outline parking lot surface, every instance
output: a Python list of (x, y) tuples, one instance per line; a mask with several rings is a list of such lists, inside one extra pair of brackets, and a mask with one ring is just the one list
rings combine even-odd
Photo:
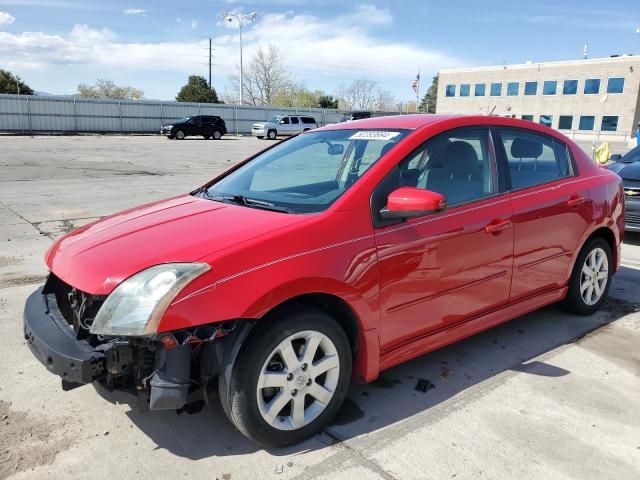
[[(640, 236), (628, 236), (623, 249), (623, 266), (615, 278), (605, 309), (592, 317), (576, 317), (552, 307), (522, 317), (467, 340), (388, 370), (371, 385), (355, 385), (334, 424), (321, 434), (296, 447), (267, 451), (256, 447), (237, 432), (218, 408), (196, 412), (155, 412), (139, 415), (124, 405), (109, 404), (89, 386), (63, 393), (59, 379), (48, 373), (29, 351), (22, 337), (22, 308), (27, 295), (42, 283), (47, 273), (42, 255), (55, 238), (94, 219), (139, 204), (187, 192), (269, 143), (248, 137), (226, 137), (221, 141), (194, 139), (173, 142), (161, 137), (5, 137), (0, 137), (0, 369), (0, 478), (217, 478), (222, 480), (269, 478), (363, 479), (592, 478), (640, 479)], [(429, 387), (424, 392), (416, 389), (418, 382)]]

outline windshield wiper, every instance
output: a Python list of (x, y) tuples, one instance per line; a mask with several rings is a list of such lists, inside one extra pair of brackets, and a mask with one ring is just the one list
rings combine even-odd
[(291, 209), (286, 207), (278, 206), (272, 203), (265, 201), (256, 199), (252, 199), (242, 195), (212, 195), (206, 192), (206, 198), (216, 201), (225, 202), (232, 202), (236, 204), (248, 207), (280, 212), (287, 213), (294, 213)]

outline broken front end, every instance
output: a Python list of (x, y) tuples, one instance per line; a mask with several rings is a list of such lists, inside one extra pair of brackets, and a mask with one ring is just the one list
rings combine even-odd
[[(132, 317), (144, 310), (146, 300), (143, 292), (132, 289), (130, 280), (123, 282), (129, 290), (129, 298), (113, 300), (118, 288), (108, 296), (92, 295), (72, 287), (51, 273), (44, 286), (31, 294), (26, 303), (24, 313), (24, 335), (29, 348), (39, 361), (62, 379), (62, 389), (69, 390), (91, 382), (103, 396), (111, 401), (130, 404), (140, 411), (168, 409), (179, 409), (189, 402), (202, 399), (208, 400), (207, 391), (218, 386), (216, 380), (222, 365), (232, 363), (243, 339), (251, 326), (249, 322), (241, 321), (225, 322), (158, 334), (149, 331), (153, 326), (146, 322), (140, 332), (136, 331), (138, 319)], [(162, 286), (155, 285), (156, 289), (162, 290)]]

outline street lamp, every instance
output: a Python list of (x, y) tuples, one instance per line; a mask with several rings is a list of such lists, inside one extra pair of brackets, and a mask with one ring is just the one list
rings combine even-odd
[(637, 39), (636, 42), (636, 54), (639, 55), (640, 55), (640, 28), (639, 26), (636, 30)]
[(237, 21), (239, 28), (240, 52), (240, 104), (243, 104), (243, 65), (242, 28), (245, 21), (253, 22), (257, 16), (257, 12), (253, 12), (248, 15), (236, 14), (231, 13), (223, 11), (221, 14), (224, 20), (232, 24), (235, 19)]

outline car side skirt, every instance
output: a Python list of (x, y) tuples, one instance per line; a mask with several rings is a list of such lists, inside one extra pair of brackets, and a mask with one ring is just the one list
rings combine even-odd
[(563, 288), (550, 290), (505, 306), (501, 308), (474, 318), (464, 320), (417, 338), (408, 343), (399, 345), (381, 353), (380, 360), (380, 372), (414, 358), (444, 347), (508, 321), (536, 310), (545, 306), (561, 300), (567, 295), (568, 287)]

